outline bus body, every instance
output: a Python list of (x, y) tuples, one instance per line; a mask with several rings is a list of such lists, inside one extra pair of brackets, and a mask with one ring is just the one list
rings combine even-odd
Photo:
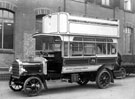
[[(114, 67), (116, 63), (117, 55), (118, 43), (117, 39), (119, 38), (119, 21), (115, 21), (96, 19), (83, 17), (73, 16), (69, 14), (64, 12), (59, 12), (61, 13), (56, 13), (50, 14), (44, 17), (43, 18), (43, 25), (42, 29), (43, 33), (37, 33), (33, 35), (37, 42), (35, 54), (39, 57), (35, 57), (29, 61), (22, 61), (18, 59), (13, 62), (11, 70), (11, 76), (9, 85), (11, 89), (15, 91), (19, 91), (23, 89), (26, 94), (31, 95), (36, 95), (40, 92), (42, 83), (46, 89), (46, 80), (55, 80), (60, 79), (65, 81), (65, 80), (71, 83), (76, 82), (81, 85), (84, 85), (88, 83), (88, 81), (96, 81), (97, 86), (100, 88), (104, 88), (108, 87), (111, 82), (113, 82), (114, 71)], [(20, 88), (16, 89), (12, 86), (13, 82), (16, 86), (20, 86)], [(35, 89), (39, 89), (36, 92)], [(38, 84), (38, 86), (35, 85)]]

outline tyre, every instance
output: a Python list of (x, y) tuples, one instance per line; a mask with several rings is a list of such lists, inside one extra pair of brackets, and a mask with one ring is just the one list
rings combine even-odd
[(29, 96), (35, 96), (39, 94), (42, 88), (42, 84), (41, 80), (37, 77), (30, 77), (25, 81), (24, 86), (24, 93), (28, 95)]
[(100, 70), (97, 75), (96, 79), (96, 83), (98, 87), (102, 89), (107, 88), (110, 84), (111, 80), (111, 76), (110, 72), (105, 69), (101, 70)]
[(23, 88), (23, 84), (21, 84), (21, 82), (17, 79), (13, 79), (15, 78), (10, 77), (9, 83), (9, 87), (14, 91), (21, 91)]

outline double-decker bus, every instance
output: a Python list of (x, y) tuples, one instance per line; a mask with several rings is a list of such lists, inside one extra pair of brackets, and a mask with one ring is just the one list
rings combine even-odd
[[(55, 80), (59, 79), (64, 80), (71, 83), (76, 82), (81, 85), (86, 85), (90, 81), (95, 81), (99, 88), (105, 88), (109, 86), (111, 82), (114, 83), (113, 75), (114, 77), (114, 67), (116, 63), (118, 49), (118, 45), (119, 29), (119, 21), (114, 21), (98, 19), (75, 16), (73, 16), (65, 12), (56, 13), (50, 14), (44, 17), (43, 18), (43, 33), (37, 33), (32, 36), (36, 39), (36, 55), (41, 57), (37, 57), (30, 61), (24, 62), (19, 59), (13, 62), (10, 83), (10, 88), (16, 91), (24, 89), (24, 92), (29, 95), (36, 95), (40, 92), (42, 88), (41, 87), (43, 83), (46, 89), (46, 80)], [(19, 89), (13, 88), (12, 83), (20, 87)]]

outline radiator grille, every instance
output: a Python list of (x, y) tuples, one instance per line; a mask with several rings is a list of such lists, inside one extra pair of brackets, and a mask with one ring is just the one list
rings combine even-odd
[(19, 77), (19, 63), (16, 61), (14, 61), (12, 65), (12, 72), (14, 77)]

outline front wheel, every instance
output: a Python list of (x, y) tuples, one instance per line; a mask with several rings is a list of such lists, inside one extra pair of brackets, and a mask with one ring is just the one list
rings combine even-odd
[(9, 87), (14, 91), (21, 91), (23, 88), (23, 84), (21, 84), (21, 82), (17, 79), (12, 78), (12, 77), (11, 75), (9, 82)]
[(41, 80), (37, 77), (30, 77), (25, 81), (24, 86), (24, 92), (29, 96), (35, 96), (39, 94), (42, 88), (42, 84)]
[(99, 71), (96, 78), (96, 83), (98, 87), (102, 89), (107, 88), (110, 84), (111, 80), (111, 76), (110, 72), (105, 69), (104, 69), (100, 71)]

